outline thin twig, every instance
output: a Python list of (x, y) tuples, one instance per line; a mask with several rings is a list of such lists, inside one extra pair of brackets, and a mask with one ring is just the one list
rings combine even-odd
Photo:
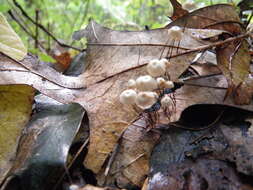
[[(24, 32), (28, 34), (32, 39), (36, 40), (36, 37), (28, 31), (26, 27), (21, 24), (19, 20), (15, 17), (11, 10), (9, 10), (8, 13), (13, 20), (24, 30)], [(46, 50), (40, 42), (38, 40), (38, 44), (46, 53)]]
[(117, 170), (112, 172), (112, 175), (114, 175), (124, 169), (125, 169), (132, 164), (145, 155), (145, 153), (143, 153), (141, 154), (134, 159), (128, 163), (122, 166)]
[(177, 57), (191, 53), (202, 51), (213, 48), (214, 47), (220, 46), (237, 40), (245, 38), (249, 36), (250, 36), (250, 32), (247, 32), (247, 33), (234, 37), (229, 38), (223, 41), (216, 42), (208, 45), (200, 46), (200, 47), (189, 50), (187, 50), (184, 52), (170, 56), (169, 58), (172, 58)]
[(222, 75), (222, 73), (220, 72), (218, 73), (217, 73), (206, 75), (202, 75), (194, 77), (189, 78), (184, 80), (185, 81), (198, 80), (198, 79), (209, 78), (210, 77)]
[(220, 87), (205, 85), (191, 83), (187, 83), (183, 82), (184, 85), (193, 86), (199, 87), (212, 88), (222, 90), (226, 90), (228, 89), (224, 87)]
[(85, 51), (85, 49), (82, 49), (75, 47), (69, 45), (61, 42), (55, 37), (41, 24), (35, 22), (25, 11), (22, 7), (22, 6), (18, 4), (16, 0), (13, 0), (14, 4), (18, 9), (19, 7), (19, 9), (23, 15), (24, 16), (35, 25), (36, 25), (43, 31), (48, 35), (57, 43), (61, 46), (64, 47), (73, 49), (79, 51)]
[[(188, 54), (196, 52), (202, 51), (213, 48), (214, 47), (221, 46), (221, 45), (229, 43), (234, 41), (237, 40), (245, 38), (251, 35), (250, 32), (247, 32), (247, 33), (234, 37), (229, 38), (223, 41), (216, 42), (208, 45), (200, 46), (200, 47), (188, 50), (187, 50), (184, 52), (170, 56), (168, 59), (171, 58), (177, 57)], [(149, 63), (145, 63), (140, 65), (139, 65), (126, 69), (114, 74), (110, 75), (107, 77), (96, 82), (95, 83), (95, 84), (100, 83), (106, 80), (119, 75), (127, 72), (133, 70), (140, 68), (148, 64)], [(131, 45), (129, 46), (134, 46), (137, 44), (126, 44), (126, 46)], [(117, 47), (117, 44), (113, 44), (111, 45), (116, 45)], [(138, 43), (137, 46), (139, 45)]]

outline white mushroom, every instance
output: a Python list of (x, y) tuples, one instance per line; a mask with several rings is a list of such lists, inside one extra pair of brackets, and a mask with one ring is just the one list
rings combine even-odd
[(156, 59), (155, 60), (151, 60), (148, 64), (147, 67), (147, 71), (151, 76), (156, 77), (164, 75), (166, 70), (166, 65), (164, 61), (160, 61)]
[(148, 75), (144, 75), (146, 76), (141, 76), (137, 78), (136, 82), (136, 86), (139, 91), (151, 91), (157, 89), (158, 87), (157, 83), (155, 79)]
[(165, 108), (172, 104), (172, 99), (168, 96), (164, 96), (161, 100), (161, 105), (164, 109)]
[(167, 59), (163, 58), (159, 61), (162, 62), (166, 65), (166, 66), (170, 64), (170, 63)]
[(164, 88), (173, 88), (174, 87), (174, 83), (171, 81), (166, 81), (164, 85)]
[(174, 26), (169, 29), (168, 30), (168, 34), (172, 39), (176, 41), (180, 41), (182, 38), (183, 34), (182, 29), (178, 26)]
[(151, 107), (157, 100), (158, 96), (157, 93), (153, 92), (139, 92), (136, 99), (136, 105), (142, 109), (146, 109)]
[(127, 84), (127, 86), (129, 89), (133, 89), (136, 88), (136, 81), (134, 79), (130, 79)]
[(123, 91), (120, 95), (120, 101), (122, 104), (131, 105), (135, 104), (136, 99), (137, 95), (136, 91), (131, 89), (130, 89)]
[(165, 78), (159, 77), (155, 80), (157, 80), (157, 85), (158, 83), (159, 88), (164, 88), (166, 84), (166, 80), (164, 79)]

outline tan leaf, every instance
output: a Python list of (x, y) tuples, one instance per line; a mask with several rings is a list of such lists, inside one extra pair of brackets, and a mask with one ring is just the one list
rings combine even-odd
[(0, 14), (0, 52), (2, 52), (6, 54), (16, 60), (21, 60), (25, 57), (27, 53), (27, 49), (26, 48), (19, 37), (11, 27), (1, 12)]

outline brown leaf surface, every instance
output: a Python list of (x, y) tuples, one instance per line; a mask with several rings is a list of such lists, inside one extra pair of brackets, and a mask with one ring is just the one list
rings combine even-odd
[(173, 14), (171, 18), (171, 20), (175, 21), (176, 20), (181, 17), (188, 14), (188, 11), (182, 8), (182, 5), (176, 0), (170, 0), (171, 3), (173, 7)]
[(238, 34), (242, 32), (242, 30), (239, 23), (240, 23), (240, 19), (235, 9), (235, 7), (228, 4), (218, 4), (216, 5), (208, 6), (197, 10), (190, 13), (180, 18), (166, 26), (166, 28), (169, 28), (173, 26), (180, 26), (188, 28), (202, 29), (206, 28), (207, 29), (217, 29), (221, 30), (228, 31), (234, 34)]

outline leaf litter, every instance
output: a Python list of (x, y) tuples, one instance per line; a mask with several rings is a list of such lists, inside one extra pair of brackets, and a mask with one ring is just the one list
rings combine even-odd
[[(85, 61), (87, 65), (84, 73), (72, 79), (79, 82), (77, 86), (72, 80), (66, 82), (60, 74), (60, 80), (46, 76), (47, 67), (41, 74), (38, 68), (26, 68), (26, 78), (20, 81), (13, 75), (16, 71), (8, 66), (18, 63), (13, 60), (3, 61), (9, 69), (8, 73), (1, 69), (1, 76), (10, 77), (7, 82), (2, 79), (1, 84), (12, 84), (23, 83), (33, 85), (43, 93), (63, 103), (78, 102), (86, 109), (90, 122), (90, 143), (88, 153), (83, 164), (99, 176), (99, 184), (111, 184), (116, 181), (122, 188), (129, 185), (140, 186), (145, 180), (149, 166), (148, 160), (151, 152), (157, 140), (146, 141), (146, 135), (150, 135), (149, 138), (157, 139), (158, 133), (147, 132), (148, 123), (144, 122), (141, 129), (133, 124), (140, 119), (141, 111), (132, 107), (122, 106), (118, 99), (121, 92), (126, 88), (126, 84), (129, 79), (145, 74), (145, 65), (152, 59), (167, 57), (171, 63), (168, 73), (173, 81), (180, 82), (179, 77), (187, 71), (198, 52), (196, 48), (203, 47), (204, 51), (206, 46), (219, 41), (221, 37), (229, 40), (233, 35), (237, 35), (243, 32), (240, 26), (237, 15), (231, 5), (217, 5), (204, 8), (185, 15), (171, 23), (168, 28), (174, 25), (185, 27), (182, 40), (177, 46), (170, 40), (166, 29), (160, 29), (136, 32), (114, 31), (92, 22), (81, 32), (87, 38), (88, 44)], [(167, 119), (161, 112), (159, 118), (159, 124), (167, 124), (178, 120), (183, 110), (191, 105), (200, 104), (219, 104), (242, 108), (251, 111), (252, 107), (249, 100), (252, 96), (251, 83), (248, 77), (249, 70), (248, 66), (249, 60), (245, 58), (242, 65), (238, 64), (238, 59), (246, 54), (247, 49), (243, 41), (240, 46), (233, 47), (231, 52), (227, 49), (230, 45), (221, 50), (228, 51), (229, 58), (233, 55), (232, 62), (227, 63), (227, 59), (223, 61), (218, 60), (218, 68), (224, 67), (227, 69), (221, 69), (223, 75), (205, 77), (194, 80), (184, 80), (184, 86), (175, 91), (176, 109)], [(231, 81), (236, 88), (232, 94), (243, 95), (245, 90), (247, 97), (246, 103), (243, 96), (239, 99), (226, 95), (230, 88)], [(113, 153), (116, 146), (120, 146), (118, 151), (109, 169), (105, 167), (106, 161)], [(213, 65), (203, 67), (199, 66), (198, 73), (213, 74)], [(211, 162), (204, 159), (199, 164)], [(231, 179), (239, 179), (232, 175), (227, 177)], [(138, 141), (131, 141), (131, 137), (135, 137)], [(185, 51), (190, 51), (195, 48), (196, 50), (184, 54)], [(35, 71), (31, 77), (29, 70)], [(31, 81), (37, 77), (38, 83)], [(214, 161), (211, 165), (221, 164)], [(243, 104), (247, 103), (249, 105), (238, 105), (234, 103)], [(108, 176), (103, 176), (105, 169)], [(230, 171), (230, 166), (224, 168)], [(131, 172), (140, 172), (135, 175)], [(145, 168), (141, 171), (138, 167)], [(194, 170), (194, 175), (199, 172)], [(230, 76), (234, 76), (239, 82)], [(143, 146), (146, 147), (143, 153)], [(21, 79), (24, 74), (20, 74)], [(249, 85), (244, 85), (248, 81)], [(87, 89), (77, 89), (84, 87)], [(178, 144), (172, 141), (174, 145)]]

